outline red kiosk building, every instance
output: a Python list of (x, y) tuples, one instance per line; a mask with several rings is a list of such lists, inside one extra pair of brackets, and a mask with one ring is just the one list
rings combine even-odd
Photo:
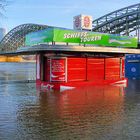
[(137, 39), (132, 37), (122, 36), (107, 34), (84, 31), (73, 30), (60, 28), (48, 27), (47, 29), (40, 31), (31, 33), (26, 36), (26, 43), (25, 41), (26, 46), (30, 46), (30, 48), (34, 48), (34, 50), (38, 50), (36, 56), (36, 82), (37, 86), (44, 87), (48, 89), (59, 89), (57, 90), (66, 89), (71, 89), (77, 87), (100, 85), (117, 84), (123, 84), (127, 82), (126, 78), (124, 76), (124, 56), (125, 48), (137, 48)]

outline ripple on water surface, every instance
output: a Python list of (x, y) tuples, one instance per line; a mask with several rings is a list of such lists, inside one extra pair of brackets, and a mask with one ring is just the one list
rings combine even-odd
[(27, 139), (32, 140), (38, 139), (45, 140), (74, 140), (72, 139), (81, 140), (125, 140), (123, 139), (132, 140), (136, 140), (140, 139), (140, 132), (139, 134), (140, 126), (140, 112), (139, 114), (140, 106), (140, 90), (138, 84), (139, 81), (130, 81), (127, 88), (108, 86), (100, 87), (96, 87), (84, 88), (60, 92), (54, 91), (37, 91), (34, 83), (19, 83), (1, 84), (0, 87), (0, 140), (23, 140)]

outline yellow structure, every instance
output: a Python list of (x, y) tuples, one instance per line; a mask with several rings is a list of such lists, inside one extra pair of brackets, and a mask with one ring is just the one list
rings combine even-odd
[(21, 56), (0, 56), (0, 62), (22, 62), (23, 60)]
[(0, 56), (0, 62), (36, 62), (35, 59), (36, 61), (36, 56), (34, 55), (29, 55), (27, 56), (22, 55), (18, 56)]

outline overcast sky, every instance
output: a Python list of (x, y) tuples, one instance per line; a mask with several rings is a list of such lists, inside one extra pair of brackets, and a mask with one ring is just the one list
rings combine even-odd
[(21, 24), (28, 23), (44, 24), (54, 26), (69, 28), (73, 28), (73, 16), (81, 14), (87, 14), (92, 16), (93, 20), (108, 13), (121, 8), (131, 5), (135, 4), (140, 3), (140, 0), (12, 0), (12, 1), (6, 8), (5, 12), (2, 13), (5, 15), (5, 18), (1, 18), (0, 25), (2, 27), (6, 27), (8, 31), (9, 30)]

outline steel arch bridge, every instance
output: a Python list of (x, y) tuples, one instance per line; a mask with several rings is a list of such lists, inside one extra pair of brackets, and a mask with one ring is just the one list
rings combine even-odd
[(136, 31), (136, 36), (139, 36), (139, 32), (140, 18), (140, 3), (134, 5), (132, 5), (115, 11), (105, 15), (93, 21), (93, 26), (92, 31), (98, 32), (111, 33), (116, 34), (129, 35), (131, 32)]
[(5, 36), (0, 43), (0, 50), (1, 52), (5, 51), (4, 52), (17, 50), (17, 48), (21, 46), (23, 47), (24, 45), (25, 39), (25, 35), (31, 32), (32, 32), (44, 29), (48, 27), (47, 25), (30, 24), (23, 24), (21, 25), (20, 25), (16, 27), (6, 34)]

